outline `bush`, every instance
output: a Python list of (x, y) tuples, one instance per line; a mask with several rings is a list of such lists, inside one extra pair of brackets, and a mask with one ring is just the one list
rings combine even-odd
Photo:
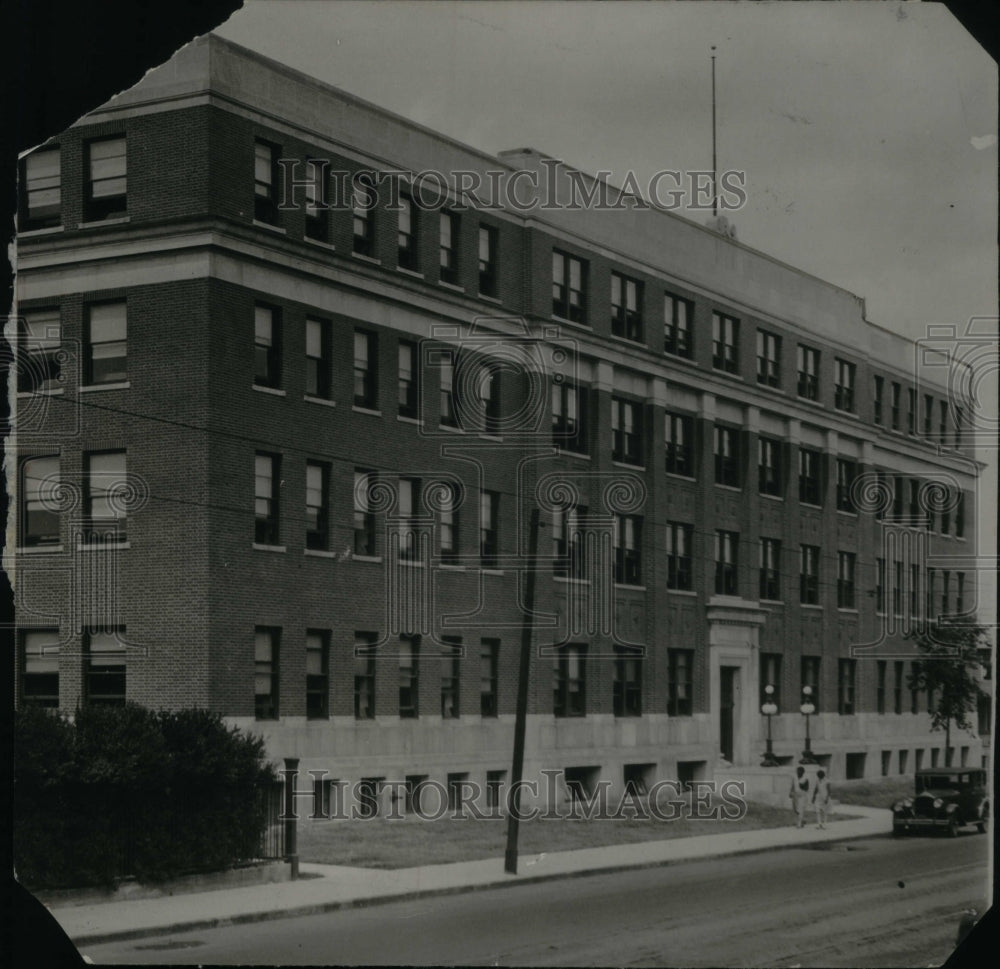
[(191, 871), (220, 870), (255, 856), (266, 821), (264, 798), (277, 776), (265, 759), (263, 741), (224, 724), (220, 716), (199, 709), (156, 713), (131, 703), (121, 707), (84, 707), (73, 720), (28, 705), (15, 714), (15, 861), (19, 877), (29, 889), (112, 884), (122, 874), (153, 881)]

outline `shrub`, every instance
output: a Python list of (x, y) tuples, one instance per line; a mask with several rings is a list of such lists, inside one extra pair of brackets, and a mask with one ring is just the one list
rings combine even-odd
[(19, 877), (28, 888), (108, 885), (121, 875), (133, 875), (141, 880), (158, 880), (194, 870), (220, 870), (255, 856), (266, 819), (263, 796), (277, 777), (265, 759), (263, 740), (226, 726), (218, 715), (202, 710), (153, 712), (131, 702), (121, 707), (84, 707), (72, 719), (28, 706), (15, 714), (15, 859)]

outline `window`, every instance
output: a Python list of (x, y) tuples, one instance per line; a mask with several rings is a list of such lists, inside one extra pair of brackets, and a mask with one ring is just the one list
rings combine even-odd
[(90, 142), (87, 146), (88, 181), (85, 202), (85, 218), (89, 220), (101, 220), (125, 213), (127, 205), (126, 143), (124, 136)]
[(813, 505), (821, 505), (820, 490), (820, 472), (821, 456), (819, 451), (806, 448), (799, 448), (799, 500), (803, 503)]
[(280, 479), (280, 455), (256, 452), (255, 460), (255, 543), (266, 545), (278, 545), (280, 540), (278, 487), (277, 483)]
[(714, 433), (715, 483), (735, 487), (740, 487), (739, 460), (739, 431), (735, 428), (715, 425)]
[(328, 464), (316, 462), (306, 462), (306, 548), (314, 550), (328, 550), (330, 545), (329, 536), (329, 484), (330, 468)]
[(33, 152), (24, 159), (21, 177), (20, 226), (23, 231), (61, 225), (61, 173), (60, 150), (56, 147)]
[(897, 616), (901, 616), (903, 612), (903, 563), (900, 561), (894, 561), (893, 607), (893, 614)]
[(838, 715), (851, 715), (855, 713), (856, 662), (852, 659), (838, 659)]
[(965, 573), (961, 572), (956, 572), (956, 581), (957, 585), (956, 592), (955, 612), (960, 615), (964, 614), (965, 610)]
[(479, 226), (479, 292), (481, 296), (497, 297), (497, 242), (498, 238), (497, 229), (491, 226)]
[(801, 659), (801, 686), (803, 690), (807, 685), (811, 690), (810, 700), (816, 708), (817, 713), (820, 709), (820, 693), (819, 688), (820, 666), (820, 657), (803, 655)]
[(553, 249), (553, 315), (575, 322), (586, 323), (585, 289), (586, 285), (586, 264), (581, 260)]
[(554, 512), (553, 520), (553, 553), (557, 560), (554, 567), (554, 575), (579, 579), (585, 578), (584, 537), (580, 522), (587, 516), (587, 509), (581, 505)]
[(126, 451), (90, 453), (83, 456), (86, 476), (85, 489), (87, 541), (108, 540), (122, 542), (128, 538), (123, 500), (129, 487), (126, 471)]
[(956, 406), (954, 422), (955, 423), (954, 434), (954, 445), (957, 449), (963, 444), (964, 412), (962, 408)]
[(354, 710), (355, 720), (370, 720), (375, 718), (375, 652), (379, 634), (372, 632), (354, 632)]
[(811, 545), (800, 545), (800, 603), (814, 605), (819, 604), (819, 548)]
[(965, 492), (959, 491), (956, 496), (954, 530), (954, 537), (959, 538), (964, 537), (965, 531)]
[(667, 411), (664, 416), (665, 444), (665, 469), (667, 473), (690, 477), (694, 477), (694, 423), (692, 417)]
[(418, 346), (415, 342), (400, 340), (398, 347), (398, 412), (400, 416), (415, 418), (419, 417), (420, 389), (419, 375), (420, 377)]
[(690, 301), (669, 293), (664, 295), (664, 352), (686, 359), (691, 359), (693, 352), (691, 325), (693, 314), (693, 305)]
[(447, 490), (440, 504), (439, 518), (440, 556), (442, 564), (457, 564), (459, 557), (459, 528), (456, 487), (446, 482), (443, 487)]
[(441, 212), (439, 216), (439, 269), (441, 281), (455, 285), (458, 281), (458, 269), (457, 256), (459, 241), (459, 217), (456, 213), (448, 212)]
[(357, 177), (354, 182), (353, 191), (353, 253), (371, 258), (374, 254), (374, 208), (376, 196), (372, 190), (370, 179), (363, 177)]
[(797, 392), (799, 397), (808, 400), (817, 401), (819, 397), (819, 363), (820, 355), (818, 350), (799, 344), (798, 349), (798, 375)]
[(326, 719), (329, 715), (329, 647), (330, 635), (328, 631), (306, 630), (306, 715), (308, 719)]
[(638, 516), (621, 515), (616, 517), (616, 523), (614, 535), (615, 542), (614, 553), (615, 557), (614, 578), (615, 583), (630, 585), (640, 585), (642, 578), (642, 518)]
[(903, 518), (904, 498), (904, 478), (901, 476), (894, 476), (893, 481), (893, 489), (892, 516), (895, 521), (899, 521)]
[(667, 522), (666, 529), (667, 582), (667, 589), (680, 590), (693, 590), (693, 555), (692, 548), (693, 526), (689, 524)]
[(440, 423), (446, 426), (459, 427), (454, 384), (455, 368), (454, 356), (449, 353), (442, 357), (440, 365)]
[(933, 431), (933, 397), (930, 395), (924, 395), (923, 400), (923, 435), (929, 439)]
[(306, 319), (306, 359), (305, 392), (308, 396), (328, 400), (331, 392), (331, 371), (332, 367), (330, 327), (329, 321), (311, 318)]
[(127, 379), (126, 359), (127, 345), (127, 315), (125, 302), (91, 305), (87, 310), (86, 382), (93, 385), (121, 382)]
[(480, 430), (487, 434), (497, 435), (501, 428), (501, 392), (500, 369), (495, 363), (487, 360), (479, 363), (476, 378), (476, 391), (478, 398), (478, 404), (475, 410)]
[(761, 600), (781, 601), (781, 592), (780, 572), (781, 566), (781, 541), (771, 538), (760, 538), (760, 555), (759, 596)]
[(58, 454), (27, 459), (21, 463), (21, 512), (20, 545), (26, 547), (55, 546), (60, 543), (60, 521), (58, 496), (60, 489), (60, 460)]
[(910, 435), (915, 434), (916, 410), (916, 391), (912, 388), (907, 388), (907, 431)]
[(418, 218), (417, 211), (409, 198), (401, 197), (399, 201), (400, 209), (398, 215), (398, 246), (397, 263), (400, 268), (416, 271), (418, 267), (418, 258), (417, 243), (418, 235), (417, 228)]
[(916, 523), (920, 517), (920, 504), (919, 500), (920, 486), (920, 480), (912, 478), (908, 480), (909, 496), (909, 504), (908, 515), (911, 522)]
[(254, 203), (254, 220), (277, 225), (278, 218), (276, 202), (278, 177), (277, 159), (279, 152), (279, 147), (258, 139), (255, 143), (254, 181), (255, 188)]
[(26, 631), (21, 632), (21, 647), (22, 651), (20, 667), (21, 681), (20, 697), (21, 703), (51, 708), (57, 708), (59, 704), (59, 655), (60, 645), (58, 628)]
[(265, 387), (278, 388), (281, 382), (280, 327), (280, 312), (271, 306), (257, 305), (254, 312), (255, 337), (254, 384)]
[(667, 710), (668, 716), (692, 716), (693, 676), (693, 667), (694, 651), (683, 649), (668, 649), (668, 691)]
[(718, 529), (715, 533), (715, 579), (714, 590), (716, 594), (733, 596), (737, 595), (737, 573), (738, 533)]
[(377, 405), (377, 336), (373, 333), (355, 329), (354, 334), (354, 406), (375, 410)]
[(939, 403), (939, 437), (941, 446), (947, 446), (948, 417), (948, 402), (942, 399)]
[(920, 604), (918, 596), (919, 574), (919, 566), (911, 563), (909, 571), (909, 584), (908, 588), (909, 608), (909, 614), (911, 618), (916, 619), (919, 614), (919, 608)]
[(898, 382), (892, 381), (891, 386), (891, 429), (897, 432), (900, 428), (901, 385)]
[(257, 627), (255, 631), (255, 718), (259, 719), (278, 719), (278, 656), (280, 640), (280, 629), (268, 627)]
[(412, 561), (422, 560), (419, 545), (419, 529), (414, 519), (420, 503), (421, 493), (421, 481), (415, 478), (400, 478), (399, 483), (398, 513), (399, 519), (399, 560)]
[(886, 570), (886, 560), (883, 558), (876, 558), (876, 612), (880, 614), (885, 613)]
[(951, 494), (950, 489), (945, 489), (946, 493), (944, 499), (941, 503), (940, 516), (940, 525), (939, 530), (942, 535), (947, 535), (951, 527)]
[(856, 587), (855, 580), (856, 558), (855, 553), (840, 551), (838, 555), (838, 569), (837, 596), (838, 608), (851, 609), (856, 608)]
[(502, 770), (488, 770), (486, 773), (486, 806), (488, 811), (498, 814), (502, 808), (502, 788), (506, 778), (506, 771)]
[(613, 460), (632, 465), (641, 466), (643, 458), (642, 441), (642, 417), (641, 404), (615, 397), (611, 398), (612, 415), (612, 456)]
[(62, 382), (60, 351), (62, 346), (60, 313), (57, 309), (33, 311), (25, 314), (22, 322), (17, 392), (26, 393), (59, 389)]
[(834, 402), (837, 409), (847, 412), (853, 412), (855, 408), (855, 389), (856, 365), (839, 358), (835, 358), (835, 397)]
[(412, 636), (400, 636), (398, 664), (399, 674), (399, 718), (416, 718), (419, 712), (418, 707), (418, 663), (419, 641), (418, 637)]
[(561, 378), (553, 378), (551, 392), (553, 445), (565, 450), (582, 454), (587, 452), (587, 424), (586, 420), (587, 404), (587, 389)]
[(712, 365), (714, 369), (733, 374), (737, 374), (739, 369), (738, 348), (738, 340), (739, 320), (713, 311), (712, 318), (713, 334), (712, 355)]
[(882, 424), (884, 419), (884, 378), (876, 375), (873, 379), (873, 419), (876, 424)]
[(374, 483), (374, 473), (355, 469), (354, 476), (354, 555), (372, 556), (376, 555), (375, 532), (375, 515), (370, 509), (368, 495)]
[[(781, 708), (782, 656), (778, 654), (761, 652), (760, 656), (759, 705), (763, 705), (768, 699), (775, 704), (780, 714)], [(774, 688), (769, 698), (765, 688), (768, 684)]]
[(441, 662), (441, 679), (440, 683), (441, 697), (441, 715), (443, 719), (457, 719), (460, 714), (460, 670), (461, 640), (457, 638), (445, 637), (440, 656)]
[(643, 328), (641, 307), (642, 301), (642, 283), (612, 271), (611, 278), (611, 330), (614, 335), (638, 342), (643, 341)]
[(762, 437), (758, 438), (758, 468), (759, 490), (760, 494), (775, 496), (781, 496), (782, 492), (781, 454), (782, 443), (778, 440)]
[(893, 665), (894, 672), (893, 685), (893, 710), (894, 714), (901, 714), (903, 711), (903, 691), (904, 665), (903, 661), (895, 661)]
[(775, 388), (780, 387), (780, 357), (781, 339), (776, 335), (763, 330), (757, 330), (757, 383)]
[(638, 649), (615, 645), (613, 692), (613, 712), (616, 717), (637, 717), (642, 715), (642, 668), (641, 655)]
[(328, 237), (328, 211), (326, 185), (326, 170), (329, 163), (325, 160), (307, 160), (305, 164), (306, 171), (305, 194), (305, 236), (325, 243)]
[(480, 716), (485, 717), (498, 717), (498, 665), (500, 641), (496, 639), (482, 639), (480, 650)]
[(553, 711), (555, 717), (569, 717), (586, 716), (586, 646), (582, 644), (568, 644), (558, 649), (555, 655)]
[(88, 704), (118, 706), (124, 705), (126, 701), (126, 669), (124, 639), (124, 626), (105, 631), (87, 631), (84, 636), (85, 650), (85, 700)]
[(499, 500), (500, 496), (498, 492), (483, 490), (480, 496), (480, 551), (481, 567), (485, 569), (496, 569), (498, 564), (498, 520)]
[(925, 607), (926, 618), (933, 621), (935, 608), (935, 584), (936, 574), (934, 568), (928, 567), (926, 570), (926, 581), (925, 594), (926, 598)]
[(921, 665), (919, 661), (911, 661), (910, 668), (910, 710), (911, 714), (917, 714), (919, 711), (919, 702), (920, 690), (916, 685), (916, 681), (920, 674), (920, 667)]
[(857, 463), (848, 459), (837, 458), (837, 489), (836, 494), (837, 510), (854, 513), (856, 509), (852, 496), (852, 490), (858, 471)]

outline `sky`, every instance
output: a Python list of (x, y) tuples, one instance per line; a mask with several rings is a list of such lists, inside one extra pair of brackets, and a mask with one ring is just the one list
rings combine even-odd
[[(997, 328), (997, 79), (995, 63), (941, 4), (870, 2), (578, 2), (551, 0), (448, 2), (250, 0), (216, 33), (488, 153), (530, 146), (588, 173), (609, 169), (617, 185), (631, 169), (643, 186), (657, 170), (703, 170), (711, 168), (711, 47), (716, 46), (718, 168), (746, 172), (747, 204), (731, 215), (741, 242), (864, 297), (868, 320), (915, 339), (928, 335), (928, 326), (951, 325), (962, 335), (973, 318), (990, 343), (989, 351), (958, 349), (986, 360), (978, 386), (981, 424), (988, 437), (996, 434)], [(980, 550), (995, 548), (997, 455), (995, 443), (978, 455), (989, 464), (980, 485)], [(995, 609), (995, 574), (980, 574), (980, 603), (987, 615)]]

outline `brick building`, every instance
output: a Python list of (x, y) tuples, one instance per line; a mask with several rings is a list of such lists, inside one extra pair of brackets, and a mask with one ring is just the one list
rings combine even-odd
[[(979, 762), (978, 738), (954, 734), (952, 753), (929, 730), (928, 699), (905, 688), (912, 657), (898, 634), (929, 616), (974, 610), (975, 460), (945, 366), (914, 365), (915, 344), (866, 320), (862, 300), (709, 229), (659, 210), (523, 204), (549, 177), (592, 191), (596, 183), (527, 148), (489, 157), (217, 37), (206, 36), (24, 159), (18, 258), (20, 341), (17, 454), (18, 699), (71, 710), (84, 701), (206, 706), (265, 736), (270, 753), (349, 782), (426, 778), (501, 783), (509, 770), (532, 508), (540, 508), (526, 774), (550, 767), (585, 785), (713, 776), (756, 766), (764, 745), (763, 686), (774, 685), (774, 751), (786, 763), (803, 747), (802, 686), (813, 689), (812, 747), (836, 777), (905, 773), (940, 761)], [(518, 185), (499, 205), (475, 204), (431, 179), (383, 178), (388, 171), (474, 173), (483, 186)], [(351, 187), (363, 171), (400, 194)]]

